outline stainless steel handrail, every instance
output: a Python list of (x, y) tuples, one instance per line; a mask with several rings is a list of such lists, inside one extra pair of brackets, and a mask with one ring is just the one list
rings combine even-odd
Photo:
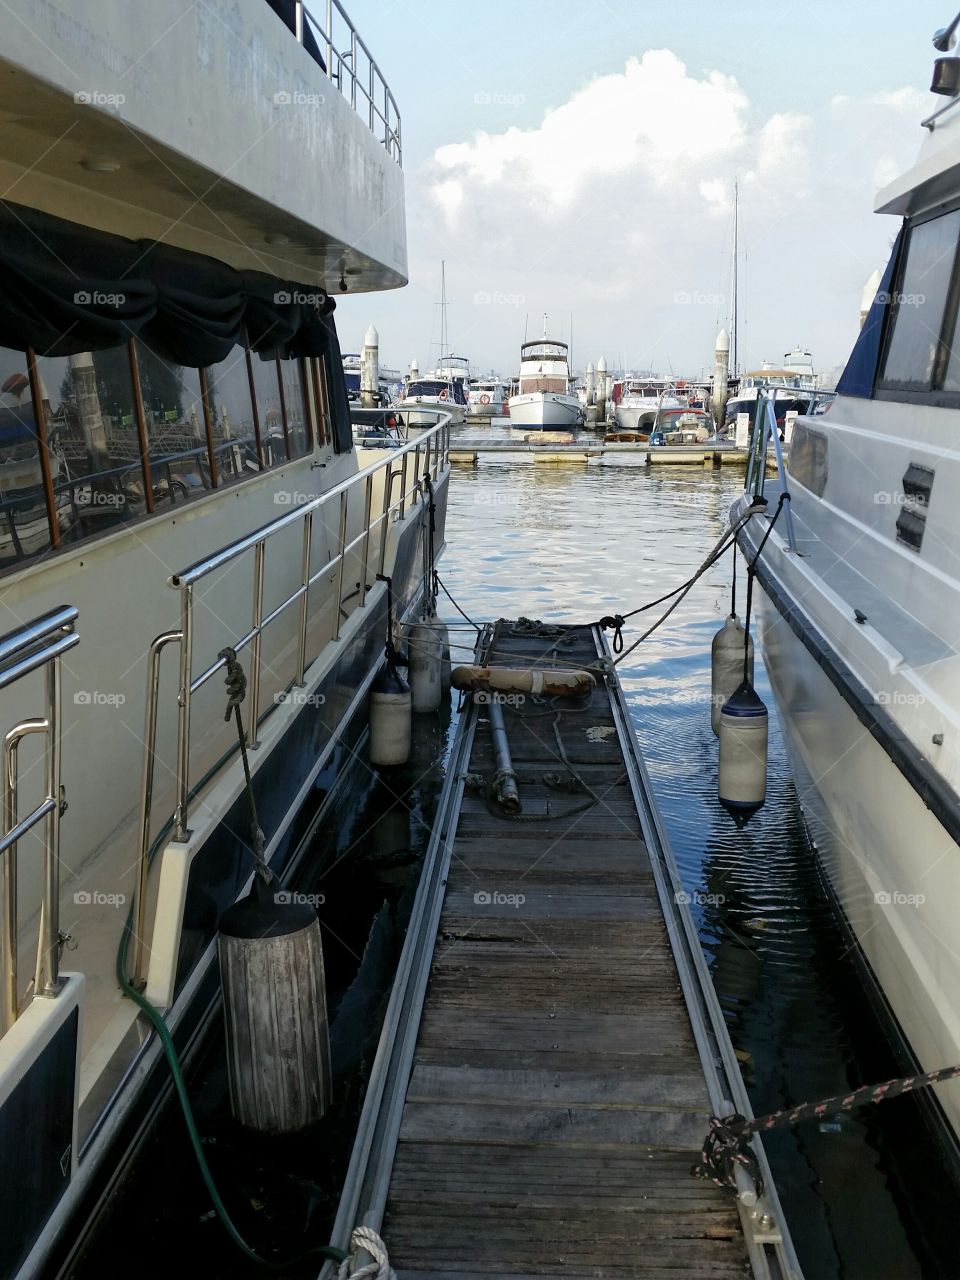
[[(357, 91), (366, 99), (368, 128), (377, 134), (376, 121), (383, 125), (381, 141), (391, 156), (402, 168), (401, 120), (395, 99), (378, 65), (339, 0), (325, 0), (324, 21), (320, 21), (301, 0), (295, 0), (294, 33), (299, 43), (303, 44), (308, 22), (324, 52), (324, 69), (327, 76), (357, 111)], [(345, 35), (349, 40), (349, 48), (341, 53), (336, 46), (334, 32), (334, 11), (346, 27)], [(361, 50), (367, 62), (367, 85), (363, 83), (358, 73), (357, 50)], [(377, 105), (381, 90), (383, 99), (383, 110)]]
[[(4, 735), (2, 750), (3, 792), (2, 817), (3, 833), (0, 837), (0, 928), (3, 932), (0, 953), (0, 1037), (14, 1024), (19, 1012), (17, 877), (17, 847), (19, 840), (39, 823), (44, 822), (44, 856), (37, 959), (33, 986), (35, 995), (53, 997), (60, 991), (59, 972), (59, 850), (61, 803), (61, 746), (60, 742), (61, 656), (80, 641), (73, 628), (79, 613), (73, 606), (62, 606), (0, 637), (0, 690), (39, 668), (45, 668), (46, 716), (22, 720)], [(18, 818), (18, 750), (21, 740), (32, 733), (47, 736), (44, 750), (46, 795), (24, 819)]]
[[(145, 713), (144, 764), (141, 784), (138, 847), (140, 859), (134, 916), (136, 923), (132, 975), (134, 982), (144, 982), (144, 918), (149, 859), (151, 818), (158, 712), (160, 654), (169, 643), (179, 643), (176, 802), (173, 821), (173, 841), (184, 842), (188, 839), (190, 724), (192, 696), (226, 665), (220, 656), (195, 675), (193, 671), (193, 629), (194, 589), (200, 581), (249, 552), (254, 552), (251, 627), (242, 637), (224, 639), (238, 654), (249, 647), (251, 652), (246, 721), (249, 748), (257, 747), (260, 710), (261, 638), (268, 627), (291, 608), (299, 605), (296, 684), (303, 685), (306, 664), (306, 641), (310, 618), (308, 603), (310, 589), (329, 573), (336, 571), (334, 626), (331, 644), (340, 641), (344, 567), (348, 557), (362, 545), (361, 590), (357, 608), (366, 608), (371, 544), (378, 546), (374, 554), (377, 573), (384, 572), (390, 523), (423, 498), (424, 481), (432, 464), (436, 475), (448, 465), (451, 415), (437, 410), (437, 424), (325, 492), (169, 577), (168, 584), (180, 592), (180, 626), (157, 637), (150, 647)], [(270, 538), (302, 522), (300, 585), (268, 613), (263, 615), (265, 547)], [(318, 569), (311, 565), (310, 541), (316, 513), (337, 503), (337, 552)], [(349, 495), (363, 487), (363, 515), (360, 533), (347, 538)], [(373, 513), (373, 485), (376, 474), (384, 472), (383, 499), (379, 512)], [(413, 474), (408, 483), (408, 454), (413, 456)], [(395, 496), (395, 480), (401, 479), (399, 495)]]
[(760, 387), (757, 396), (757, 413), (752, 432), (750, 453), (748, 459), (747, 488), (757, 496), (764, 496), (767, 448), (771, 440), (774, 446), (781, 495), (785, 495), (784, 510), (788, 548), (792, 552), (798, 552), (792, 516), (788, 481), (775, 412), (775, 389), (770, 387)]

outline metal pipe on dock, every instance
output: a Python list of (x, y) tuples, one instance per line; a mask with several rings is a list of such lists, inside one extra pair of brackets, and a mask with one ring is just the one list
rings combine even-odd
[(501, 704), (497, 697), (493, 696), (487, 704), (497, 770), (496, 780), (498, 801), (506, 813), (519, 813), (522, 807), (518, 791)]

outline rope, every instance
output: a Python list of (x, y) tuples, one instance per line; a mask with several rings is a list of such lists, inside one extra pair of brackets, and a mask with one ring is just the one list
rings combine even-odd
[(757, 1186), (758, 1195), (762, 1193), (762, 1184), (755, 1158), (746, 1145), (755, 1134), (788, 1127), (835, 1112), (849, 1112), (860, 1106), (876, 1103), (939, 1083), (960, 1077), (960, 1064), (924, 1073), (892, 1079), (879, 1084), (863, 1086), (847, 1094), (834, 1096), (814, 1103), (806, 1103), (749, 1120), (738, 1114), (710, 1118), (710, 1128), (705, 1140), (699, 1161), (691, 1169), (693, 1176), (709, 1180), (722, 1187), (735, 1188), (735, 1166), (739, 1164), (747, 1167)]
[[(386, 1247), (381, 1237), (370, 1228), (361, 1226), (354, 1230), (351, 1237), (351, 1254), (341, 1264), (338, 1271), (338, 1280), (397, 1280), (395, 1271), (390, 1265)], [(358, 1268), (357, 1262), (362, 1252), (368, 1254), (374, 1261)]]
[(256, 873), (265, 884), (272, 883), (273, 875), (264, 859), (265, 837), (258, 820), (255, 797), (247, 751), (247, 741), (242, 720), (241, 708), (246, 692), (246, 677), (235, 650), (229, 646), (219, 652), (218, 657), (225, 662), (226, 670), (225, 682), (228, 696), (224, 719), (228, 723), (231, 715), (235, 716), (247, 795), (251, 817), (251, 840)]

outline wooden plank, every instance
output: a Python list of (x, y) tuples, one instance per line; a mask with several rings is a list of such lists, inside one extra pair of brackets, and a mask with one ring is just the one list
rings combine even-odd
[(408, 1100), (446, 1102), (512, 1099), (514, 1104), (544, 1102), (552, 1106), (599, 1104), (608, 1107), (648, 1107), (692, 1109), (702, 1116), (709, 1107), (705, 1085), (700, 1075), (658, 1074), (644, 1069), (611, 1073), (594, 1071), (499, 1069), (423, 1064), (415, 1067), (408, 1091)]

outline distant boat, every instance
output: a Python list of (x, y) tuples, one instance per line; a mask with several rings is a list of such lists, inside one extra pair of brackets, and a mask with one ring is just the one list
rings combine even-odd
[(471, 381), (469, 388), (467, 416), (473, 418), (488, 418), (502, 415), (508, 400), (508, 387), (498, 376), (485, 379), (476, 379)]
[(652, 429), (661, 409), (681, 406), (681, 402), (672, 384), (660, 379), (629, 379), (624, 386), (621, 396), (614, 410), (614, 418), (618, 430), (648, 435)]
[(395, 407), (402, 411), (407, 426), (433, 425), (438, 410), (451, 414), (451, 422), (461, 424), (465, 418), (467, 399), (462, 383), (448, 376), (431, 374), (423, 377), (414, 376), (407, 382), (401, 394), (394, 402)]
[(725, 413), (725, 425), (734, 424), (739, 413), (754, 413), (759, 387), (775, 387), (775, 412), (778, 424), (783, 428), (787, 412), (805, 415), (814, 411), (820, 380), (819, 375), (814, 371), (812, 354), (797, 346), (793, 351), (785, 354), (781, 366), (764, 361), (759, 369), (745, 372), (737, 392), (727, 402)]
[(568, 429), (582, 421), (583, 410), (570, 378), (568, 348), (566, 343), (545, 339), (522, 344), (519, 378), (519, 393), (509, 398), (511, 424), (517, 427), (552, 430)]

